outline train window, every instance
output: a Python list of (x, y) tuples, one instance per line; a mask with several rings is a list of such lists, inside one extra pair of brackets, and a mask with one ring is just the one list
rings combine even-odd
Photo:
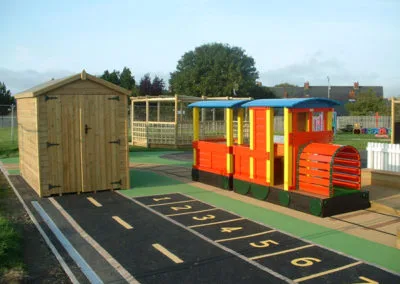
[(299, 132), (303, 132), (307, 131), (307, 127), (308, 119), (307, 121), (308, 116), (306, 112), (302, 112), (300, 113), (296, 113), (296, 131)]
[(313, 112), (312, 130), (312, 131), (316, 132), (317, 131), (323, 131), (325, 130), (324, 119), (324, 113), (322, 112)]

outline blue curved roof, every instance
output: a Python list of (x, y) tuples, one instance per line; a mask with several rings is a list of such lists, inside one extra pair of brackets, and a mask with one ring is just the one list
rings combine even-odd
[(236, 108), (241, 107), (243, 103), (249, 102), (251, 100), (207, 100), (203, 101), (200, 101), (192, 103), (187, 106), (190, 108), (194, 107), (205, 108)]
[(243, 104), (242, 107), (261, 107), (282, 108), (328, 108), (340, 105), (340, 103), (334, 100), (329, 99), (325, 98), (289, 98), (287, 99), (263, 99), (253, 100)]

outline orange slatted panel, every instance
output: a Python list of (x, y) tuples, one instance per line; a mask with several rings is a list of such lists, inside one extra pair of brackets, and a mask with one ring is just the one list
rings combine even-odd
[(360, 180), (361, 180), (359, 176), (355, 175), (351, 175), (343, 173), (333, 173), (332, 176), (334, 179), (339, 179), (351, 181), (356, 182), (360, 182)]
[(314, 176), (317, 177), (329, 178), (330, 176), (330, 172), (328, 171), (323, 171), (311, 169), (307, 169), (307, 168), (300, 167), (299, 170), (299, 174), (308, 175)]
[(341, 180), (333, 180), (333, 185), (337, 186), (341, 186), (349, 188), (358, 189), (360, 189), (360, 184), (358, 183), (354, 183), (348, 182)]
[(334, 157), (349, 159), (353, 159), (358, 160), (359, 158), (359, 154), (355, 153), (351, 153), (341, 152), (335, 155), (337, 156)]
[(321, 163), (309, 161), (301, 160), (299, 162), (299, 166), (302, 167), (306, 167), (318, 169), (323, 170), (330, 170), (330, 164), (326, 163)]
[(360, 167), (360, 161), (354, 160), (345, 159), (341, 158), (334, 158), (334, 163), (337, 165), (343, 165), (355, 167)]
[(329, 196), (330, 195), (329, 190), (329, 188), (317, 185), (304, 182), (299, 182), (299, 184), (300, 190), (304, 191), (321, 195), (325, 196)]
[(313, 177), (312, 176), (300, 175), (299, 176), (300, 182), (304, 182), (312, 184), (320, 185), (322, 186), (329, 187), (330, 183), (329, 179)]
[(321, 155), (317, 154), (317, 155), (310, 153), (303, 153), (300, 155), (300, 159), (305, 160), (315, 161), (320, 162), (330, 163), (332, 159), (332, 157), (330, 156)]
[(343, 172), (356, 175), (360, 175), (361, 171), (359, 168), (349, 167), (338, 165), (333, 165), (333, 172)]

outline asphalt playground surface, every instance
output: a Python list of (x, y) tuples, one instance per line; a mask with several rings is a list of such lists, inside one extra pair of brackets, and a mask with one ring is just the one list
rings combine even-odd
[(382, 269), (289, 235), (179, 193), (138, 197), (130, 199), (114, 192), (102, 192), (94, 194), (67, 195), (53, 198), (79, 225), (87, 233), (138, 281), (142, 283), (281, 283), (289, 282), (322, 283), (355, 283), (363, 281), (367, 283), (400, 283), (400, 276)]

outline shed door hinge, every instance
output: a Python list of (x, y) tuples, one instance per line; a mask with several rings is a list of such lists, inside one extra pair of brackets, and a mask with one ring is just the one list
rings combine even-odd
[(50, 184), (48, 186), (48, 190), (51, 190), (55, 188), (59, 188), (62, 186), (58, 185), (54, 185)]
[(51, 97), (47, 95), (45, 95), (45, 101), (47, 102), (49, 100), (54, 100), (59, 98), (57, 97)]
[(120, 146), (120, 139), (118, 139), (114, 141), (110, 141), (109, 143), (119, 144)]
[(53, 143), (47, 142), (47, 148), (51, 147), (52, 146), (57, 146), (60, 144), (56, 143)]
[(108, 98), (108, 100), (114, 100), (119, 101), (119, 96), (116, 96)]

